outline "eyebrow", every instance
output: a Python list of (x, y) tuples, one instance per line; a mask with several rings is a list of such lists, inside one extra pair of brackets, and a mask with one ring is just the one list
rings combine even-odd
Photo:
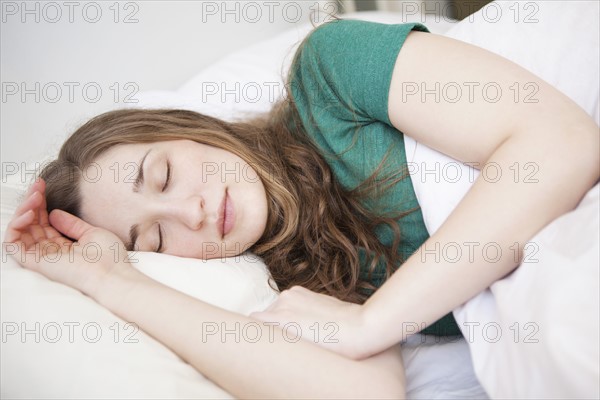
[[(138, 172), (135, 180), (133, 186), (132, 191), (137, 194), (144, 182), (144, 163), (148, 155), (152, 149), (149, 149), (140, 160)], [(128, 247), (128, 251), (133, 251), (139, 234), (139, 224), (134, 224), (130, 227), (129, 234), (130, 242)]]
[(133, 187), (133, 192), (135, 193), (139, 192), (141, 186), (143, 185), (144, 181), (144, 163), (147, 156), (151, 151), (153, 149), (149, 149), (144, 155), (141, 159), (138, 165), (140, 166), (138, 170), (138, 173), (134, 182)]

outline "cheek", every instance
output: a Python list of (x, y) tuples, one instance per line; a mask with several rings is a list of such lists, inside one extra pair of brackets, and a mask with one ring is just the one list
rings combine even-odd
[(244, 178), (251, 182), (255, 183), (261, 180), (257, 173), (250, 165), (246, 164), (243, 169), (243, 174)]
[(263, 233), (266, 227), (267, 222), (269, 213), (268, 198), (264, 188), (261, 183), (256, 191), (256, 198), (254, 204), (255, 204), (254, 213), (254, 226), (255, 240), (258, 240)]
[(208, 242), (201, 237), (201, 235), (195, 234), (188, 232), (181, 232), (178, 234), (176, 233), (171, 236), (173, 242), (175, 243), (172, 250), (169, 250), (169, 254), (181, 257), (203, 259), (217, 258), (220, 255), (219, 244)]
[(193, 168), (188, 168), (186, 172), (187, 176), (187, 180), (191, 184), (197, 184), (202, 185), (203, 188), (209, 187), (210, 189), (219, 190), (224, 184), (232, 182), (240, 182), (240, 173), (236, 166), (231, 164), (208, 159), (204, 159), (199, 163), (195, 161)]

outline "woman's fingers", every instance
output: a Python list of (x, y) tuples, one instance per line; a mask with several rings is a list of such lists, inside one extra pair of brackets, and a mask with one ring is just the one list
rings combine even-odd
[(30, 245), (23, 241), (16, 241), (18, 242), (5, 244), (5, 250), (9, 252), (20, 264), (26, 268), (37, 272), (41, 272), (44, 264), (48, 261), (56, 261), (57, 257), (52, 254), (59, 252), (64, 252), (65, 248), (57, 245), (55, 246), (49, 244), (45, 241), (41, 243), (37, 243)]
[[(39, 192), (42, 187), (45, 191), (45, 183), (41, 178), (35, 180), (30, 186), (24, 196), (24, 200), (21, 204), (17, 209), (15, 215), (22, 213), (22, 211), (26, 211), (28, 208), (24, 207), (27, 202), (32, 200), (32, 199), (37, 197), (39, 195), (35, 195), (36, 192)], [(36, 200), (39, 202), (39, 199)]]
[(38, 190), (35, 191), (33, 195), (35, 199), (34, 206), (33, 210), (35, 215), (32, 223), (28, 228), (29, 233), (30, 233), (34, 240), (38, 242), (47, 239), (47, 235), (43, 226), (45, 220), (47, 226), (47, 219), (49, 218), (43, 216), (45, 215), (47, 216), (45, 195), (44, 193), (45, 185), (41, 182), (37, 184)]
[[(45, 181), (40, 178), (35, 181), (30, 187), (24, 200), (15, 211), (13, 219), (9, 225), (10, 234), (7, 229), (7, 236), (4, 240), (13, 241), (21, 235), (23, 231), (27, 231), (30, 235), (33, 241), (38, 241), (59, 236), (61, 235), (50, 227), (46, 207), (45, 191), (46, 187)], [(25, 241), (30, 245), (30, 237)]]
[(34, 241), (39, 242), (48, 238), (45, 231), (43, 227), (36, 222), (32, 224), (27, 228)]
[(87, 232), (94, 228), (94, 227), (83, 220), (67, 212), (57, 209), (56, 209), (51, 212), (50, 219), (52, 225), (57, 230), (66, 236), (73, 239), (78, 240)]
[(27, 197), (31, 195), (34, 191), (38, 190), (39, 187), (41, 182), (39, 181), (44, 181), (40, 178), (38, 178), (34, 180), (34, 181), (29, 187), (25, 195), (25, 197)]
[(33, 240), (38, 241), (43, 240), (49, 237), (46, 232), (46, 229), (40, 225), (39, 218), (40, 211), (34, 208), (24, 209), (27, 207), (35, 206), (35, 203), (39, 202), (41, 196), (39, 192), (35, 191), (33, 195), (22, 204), (22, 209), (15, 212), (15, 217), (12, 219), (7, 227), (7, 235), (4, 240), (13, 241), (25, 232), (29, 233)]
[(59, 238), (63, 237), (64, 238), (65, 237), (53, 227), (49, 225), (47, 226), (43, 226), (43, 228), (45, 232), (46, 237), (49, 239)]
[(35, 209), (42, 203), (42, 195), (37, 191), (35, 191), (25, 198), (25, 199), (17, 208), (13, 216), (17, 217), (30, 210)]
[(7, 242), (13, 242), (19, 239), (22, 234), (22, 230), (24, 230), (28, 225), (32, 223), (35, 214), (33, 210), (28, 210), (28, 211), (19, 216), (12, 219), (7, 226), (6, 233), (4, 240)]
[(19, 216), (12, 219), (7, 226), (7, 230), (21, 230), (27, 227), (33, 220), (36, 213), (32, 210), (28, 210)]
[(35, 243), (30, 233), (26, 232), (22, 233), (19, 239), (19, 241), (23, 242), (25, 246), (25, 249), (28, 249), (32, 247)]
[[(45, 210), (46, 206), (45, 195), (46, 184), (44, 180), (38, 177), (32, 184), (27, 191), (24, 197), (24, 201), (18, 206), (14, 214), (15, 218), (19, 216), (31, 209), (37, 208), (41, 206)], [(42, 223), (45, 221), (41, 221)]]
[(18, 239), (11, 243), (7, 242), (2, 243), (5, 251), (16, 259), (24, 266), (30, 268), (45, 260), (55, 262), (59, 260), (54, 254), (68, 252), (73, 242), (63, 236), (51, 239), (45, 239), (38, 242), (33, 241), (24, 234), (22, 238)]
[(46, 190), (46, 185), (44, 180), (40, 178), (38, 186), (39, 186), (39, 192), (42, 196), (42, 200), (39, 206), (38, 210), (38, 220), (40, 225), (44, 226), (49, 225), (49, 221), (48, 217), (46, 197), (45, 188)]

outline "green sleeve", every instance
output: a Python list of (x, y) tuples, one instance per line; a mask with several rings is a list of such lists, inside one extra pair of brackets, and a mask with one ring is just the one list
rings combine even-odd
[(294, 71), (291, 81), (293, 94), (299, 98), (308, 93), (314, 97), (312, 106), (336, 115), (342, 120), (358, 122), (380, 121), (392, 127), (388, 114), (388, 95), (394, 66), (401, 48), (409, 33), (413, 30), (429, 32), (425, 26), (419, 23), (387, 24), (356, 20), (333, 20), (318, 27), (307, 37), (297, 54)]

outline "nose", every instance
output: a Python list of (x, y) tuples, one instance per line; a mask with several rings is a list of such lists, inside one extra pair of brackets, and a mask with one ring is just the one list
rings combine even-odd
[(165, 216), (175, 219), (188, 227), (189, 229), (196, 230), (200, 229), (206, 217), (205, 205), (203, 197), (195, 195), (180, 199), (171, 199), (165, 203), (163, 211)]

